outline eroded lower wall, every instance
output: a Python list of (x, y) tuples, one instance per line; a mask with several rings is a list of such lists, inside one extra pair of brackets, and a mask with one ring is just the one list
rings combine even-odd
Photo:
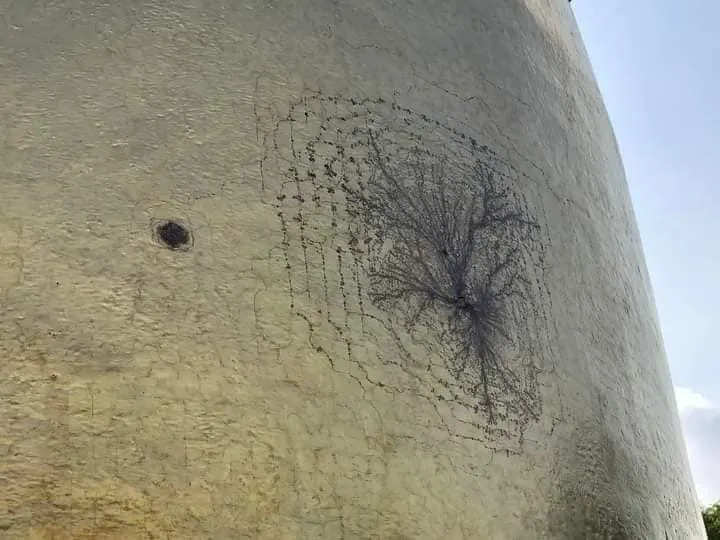
[(7, 4), (0, 39), (0, 175), (0, 320), (2, 443), (0, 526), (5, 538), (568, 538), (703, 538), (644, 261), (615, 140), (567, 2), (490, 0), (470, 2), (184, 1), (105, 3), (81, 0)]

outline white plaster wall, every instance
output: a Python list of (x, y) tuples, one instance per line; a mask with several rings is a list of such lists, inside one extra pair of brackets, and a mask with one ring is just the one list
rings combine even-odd
[[(649, 282), (617, 146), (566, 0), (393, 1), (187, 0), (109, 2), (65, 0), (5, 3), (0, 8), (0, 397), (0, 536), (4, 538), (338, 538), (351, 539), (704, 538), (681, 435)], [(506, 413), (490, 419), (480, 394), (455, 384), (445, 365), (459, 336), (442, 332), (451, 308), (437, 308), (410, 331), (403, 324), (403, 304), (393, 311), (371, 302), (370, 262), (347, 251), (349, 230), (360, 222), (326, 191), (311, 205), (312, 189), (293, 195), (291, 167), (312, 170), (305, 146), (323, 126), (331, 126), (358, 161), (369, 151), (343, 129), (385, 126), (402, 150), (414, 139), (465, 167), (474, 154), (468, 140), (491, 149), (498, 172), (524, 200), (537, 229), (533, 243), (520, 245), (529, 298), (509, 302), (498, 359), (521, 380), (508, 395), (492, 394)], [(168, 250), (152, 238), (155, 221), (170, 218), (185, 222), (194, 234), (191, 250)], [(530, 413), (519, 412), (515, 391), (529, 395)], [(326, 163), (332, 150), (325, 144), (315, 156)]]

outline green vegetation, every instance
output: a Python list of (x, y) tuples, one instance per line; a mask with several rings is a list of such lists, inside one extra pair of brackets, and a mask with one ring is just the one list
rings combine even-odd
[(703, 519), (708, 537), (708, 540), (720, 540), (720, 501), (705, 509), (702, 513)]

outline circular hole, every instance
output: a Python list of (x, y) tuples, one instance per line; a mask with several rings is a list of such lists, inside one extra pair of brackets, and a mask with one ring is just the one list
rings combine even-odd
[(177, 249), (187, 245), (190, 241), (191, 238), (189, 230), (184, 226), (174, 221), (168, 221), (159, 225), (158, 224), (156, 231), (159, 239), (171, 249)]

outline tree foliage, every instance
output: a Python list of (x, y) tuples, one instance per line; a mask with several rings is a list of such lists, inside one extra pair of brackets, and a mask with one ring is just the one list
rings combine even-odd
[(708, 540), (720, 540), (720, 502), (718, 502), (702, 511), (702, 515), (708, 537)]

